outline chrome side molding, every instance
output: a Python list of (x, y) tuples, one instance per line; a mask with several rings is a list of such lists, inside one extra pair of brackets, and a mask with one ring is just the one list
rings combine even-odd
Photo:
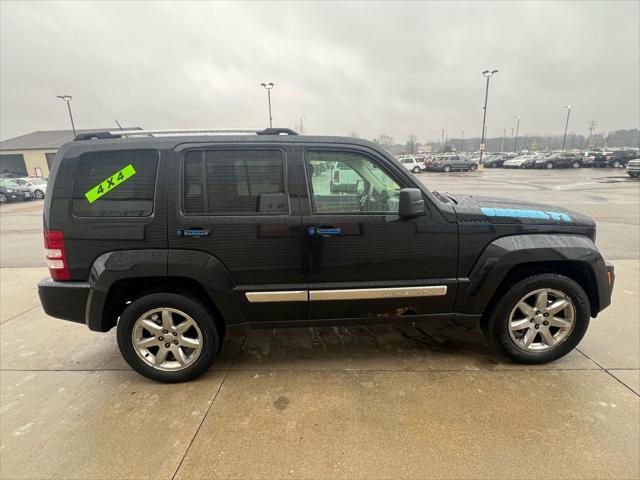
[(245, 296), (250, 303), (273, 302), (322, 301), (375, 299), (419, 297), (434, 296), (444, 296), (447, 292), (447, 286), (417, 286), (413, 287), (379, 288), (348, 289), (328, 290), (312, 290), (253, 292), (246, 292)]
[(395, 298), (415, 297), (436, 296), (441, 296), (446, 295), (447, 290), (447, 286), (419, 286), (417, 287), (381, 288), (359, 289), (329, 290), (311, 290), (309, 293), (309, 299), (313, 301), (352, 300), (374, 299)]
[(296, 291), (280, 291), (258, 292), (246, 292), (245, 295), (247, 299), (250, 303), (275, 302), (285, 302), (308, 301), (308, 291), (304, 290), (300, 290)]

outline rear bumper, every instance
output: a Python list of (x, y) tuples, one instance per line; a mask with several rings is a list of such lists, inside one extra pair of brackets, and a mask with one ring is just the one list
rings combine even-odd
[(58, 282), (46, 277), (38, 283), (38, 293), (41, 303), (46, 314), (55, 318), (61, 319), (83, 324), (86, 324), (86, 307), (91, 285), (85, 282)]

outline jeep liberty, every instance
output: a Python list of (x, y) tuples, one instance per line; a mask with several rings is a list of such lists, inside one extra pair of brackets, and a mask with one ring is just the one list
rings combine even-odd
[(488, 338), (511, 360), (531, 365), (556, 360), (575, 348), (586, 332), (590, 320), (610, 304), (614, 278), (613, 266), (604, 261), (595, 244), (596, 226), (591, 218), (562, 208), (511, 200), (432, 192), (386, 151), (372, 142), (352, 138), (298, 135), (289, 129), (209, 131), (122, 131), (81, 134), (61, 148), (55, 157), (44, 207), (44, 234), (50, 277), (38, 283), (40, 301), (49, 316), (84, 324), (93, 331), (106, 332), (116, 326), (119, 349), (130, 366), (144, 376), (162, 382), (187, 381), (206, 371), (218, 355), (227, 326), (275, 327), (335, 325), (454, 319), (477, 321)]

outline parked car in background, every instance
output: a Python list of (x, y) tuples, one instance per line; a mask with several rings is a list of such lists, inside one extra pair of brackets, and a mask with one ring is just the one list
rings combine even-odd
[(31, 193), (35, 198), (40, 199), (44, 199), (46, 192), (47, 184), (47, 180), (43, 178), (39, 177), (35, 178), (28, 178), (17, 178), (13, 180), (16, 183), (21, 186), (28, 188)]
[(364, 188), (364, 185), (360, 185), (358, 182), (359, 178), (351, 167), (342, 162), (334, 162), (331, 171), (331, 180), (329, 186), (330, 193), (337, 193), (352, 194), (357, 193), (359, 188)]
[(22, 186), (18, 184), (13, 180), (5, 179), (0, 179), (0, 203), (5, 203), (13, 201), (28, 200), (32, 199), (32, 194), (29, 188)]
[(470, 160), (466, 157), (461, 155), (439, 155), (441, 156), (431, 157), (429, 160), (425, 161), (425, 166), (427, 170), (448, 172), (455, 171), (475, 171), (477, 168), (477, 162)]
[(419, 172), (426, 169), (423, 157), (403, 157), (398, 159), (403, 166), (414, 173), (421, 173)]
[(583, 162), (583, 158), (580, 154), (572, 153), (558, 153), (539, 158), (535, 160), (535, 168), (544, 168), (548, 169), (559, 168), (580, 168)]
[(625, 167), (628, 161), (635, 159), (639, 156), (639, 152), (636, 150), (620, 150), (616, 151), (596, 152), (586, 152), (583, 162), (585, 167), (607, 167), (618, 168)]
[(531, 168), (534, 166), (535, 162), (538, 157), (537, 155), (521, 155), (504, 161), (502, 166), (505, 168)]
[(486, 168), (494, 168), (503, 167), (504, 162), (513, 158), (515, 156), (512, 154), (498, 154), (487, 157), (483, 158), (483, 162)]
[(630, 177), (634, 178), (638, 178), (640, 175), (640, 158), (636, 158), (627, 162), (626, 169), (627, 173)]

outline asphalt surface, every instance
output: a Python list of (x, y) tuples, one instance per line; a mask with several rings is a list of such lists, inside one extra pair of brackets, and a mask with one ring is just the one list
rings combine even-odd
[(622, 170), (556, 170), (552, 171), (491, 170), (473, 173), (420, 173), (419, 178), (433, 190), (509, 197), (560, 205), (592, 216), (598, 223), (598, 247), (616, 266), (617, 278), (613, 304), (593, 321), (578, 349), (555, 363), (533, 367), (512, 364), (492, 349), (476, 329), (447, 322), (366, 327), (254, 330), (247, 336), (228, 336), (219, 359), (206, 376), (184, 385), (159, 385), (132, 372), (120, 357), (113, 331), (106, 334), (90, 332), (84, 326), (48, 318), (39, 306), (35, 285), (45, 274), (41, 226), (42, 201), (0, 206), (0, 479), (65, 478), (349, 478), (353, 479), (444, 478), (640, 478), (640, 181), (628, 179)]

